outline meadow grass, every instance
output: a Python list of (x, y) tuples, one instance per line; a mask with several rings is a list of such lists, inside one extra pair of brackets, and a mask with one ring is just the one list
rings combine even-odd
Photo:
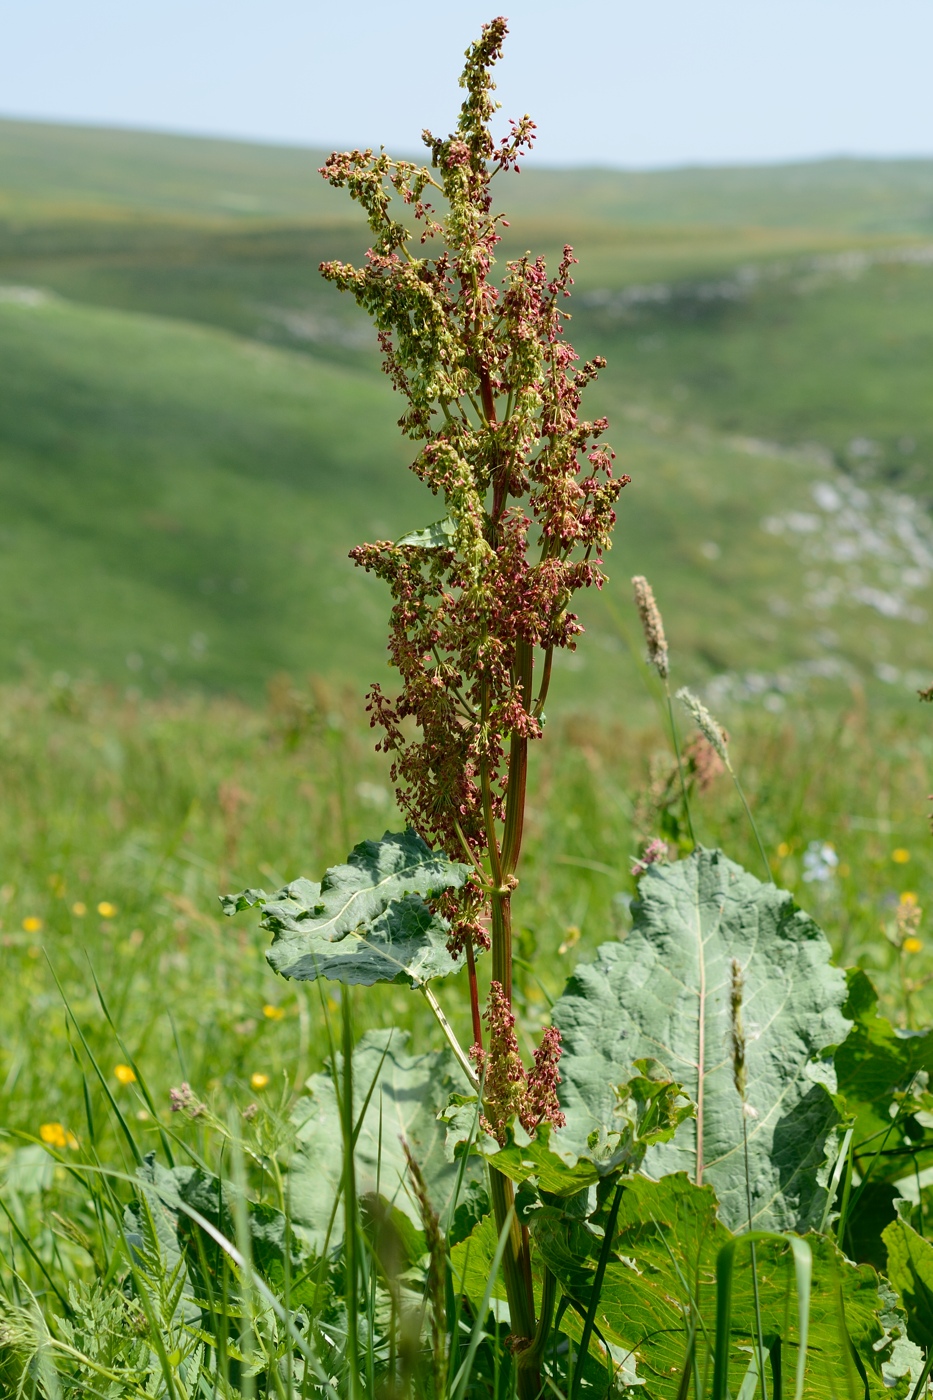
[[(128, 1056), (142, 1066), (160, 1115), (167, 1114), (169, 1088), (186, 1079), (223, 1119), (255, 1097), (251, 1076), (269, 1075), (263, 1094), (286, 1100), (325, 1057), (317, 992), (276, 978), (263, 961), (264, 937), (254, 925), (221, 917), (217, 894), (250, 886), (276, 887), (301, 874), (317, 879), (361, 838), (400, 828), (384, 767), (358, 717), (357, 701), (320, 683), (298, 687), (282, 676), (262, 709), (217, 699), (127, 700), (95, 687), (7, 688), (2, 692), (2, 939), (8, 982), (2, 1005), (1, 1114), (7, 1150), (49, 1121), (84, 1135), (81, 1081), (58, 981), (111, 1087), (129, 1115), (145, 1109), (137, 1088), (113, 1077)], [(905, 892), (932, 906), (925, 809), (933, 771), (933, 735), (924, 731), (924, 710), (902, 717), (874, 711), (858, 696), (835, 714), (801, 708), (790, 718), (742, 712), (730, 745), (775, 875), (823, 925), (843, 963), (862, 962), (879, 981), (887, 1011), (905, 1023), (903, 976), (914, 985), (912, 1015), (918, 1024), (933, 1006), (926, 989), (933, 944), (899, 959), (883, 934)], [(570, 714), (556, 721), (534, 759), (517, 940), (516, 998), (530, 1035), (578, 959), (627, 929), (634, 886), (629, 870), (642, 842), (659, 831), (658, 801), (672, 774), (660, 711), (657, 726), (632, 728), (621, 715), (611, 722)], [(699, 842), (720, 845), (761, 875), (758, 847), (730, 782), (722, 776), (692, 806)], [(352, 992), (355, 1029), (399, 1024), (432, 1044), (438, 1035), (427, 1010), (402, 987)], [(804, 855), (811, 842), (833, 844), (840, 863), (832, 879), (806, 882)], [(436, 989), (449, 1017), (468, 1042), (466, 990), (454, 979)], [(94, 988), (97, 975), (123, 1044), (115, 1038)], [(153, 1135), (156, 1122), (147, 1118), (138, 1130)]]
[[(270, 888), (343, 859), (355, 837), (400, 828), (385, 773), (352, 695), (315, 680), (300, 686), (282, 674), (260, 709), (222, 698), (129, 699), (90, 684), (5, 687), (0, 693), (0, 780), (2, 784), (0, 935), (8, 984), (0, 1009), (0, 1201), (0, 1382), (22, 1396), (57, 1396), (53, 1354), (75, 1397), (141, 1395), (123, 1376), (143, 1373), (165, 1395), (377, 1395), (373, 1376), (388, 1359), (369, 1345), (385, 1323), (376, 1274), (401, 1269), (399, 1248), (366, 1214), (357, 1252), (364, 1294), (341, 1312), (341, 1267), (321, 1255), (314, 1281), (281, 1279), (273, 1293), (250, 1261), (263, 1244), (234, 1195), (199, 1244), (209, 1298), (183, 1295), (159, 1196), (132, 1184), (148, 1160), (201, 1164), (269, 1210), (290, 1209), (281, 1176), (294, 1148), (294, 1112), (306, 1081), (347, 1037), (394, 1025), (419, 1055), (443, 1045), (434, 1019), (407, 987), (350, 988), (281, 981), (263, 962), (264, 937), (252, 922), (222, 919), (216, 894), (257, 883)], [(922, 923), (920, 946), (896, 952), (897, 910), (933, 902), (925, 808), (933, 767), (933, 742), (923, 709), (897, 717), (856, 695), (841, 709), (795, 707), (792, 718), (740, 709), (730, 743), (773, 873), (823, 925), (841, 962), (866, 967), (881, 991), (882, 1009), (906, 1030), (930, 1019), (933, 957)], [(645, 727), (570, 713), (554, 721), (534, 758), (515, 937), (514, 996), (526, 1058), (571, 968), (630, 927), (633, 858), (661, 825), (677, 776), (659, 705), (657, 724)], [(474, 1305), (448, 1290), (446, 1341), (434, 1343), (451, 1367), (437, 1394), (508, 1397), (516, 1377), (505, 1336), (486, 1320), (497, 1288), (495, 1238), (472, 1266), (461, 1245), (450, 1258)], [(732, 783), (722, 773), (691, 805), (700, 843), (719, 845), (763, 876), (757, 842)], [(462, 1042), (470, 1041), (470, 1016), (462, 977), (434, 987)], [(566, 1340), (555, 1337), (569, 1395), (602, 1394), (598, 1361), (575, 1374)], [(356, 1335), (364, 1371), (356, 1393), (341, 1350)], [(212, 1339), (210, 1382), (199, 1377), (198, 1318)], [(190, 1095), (196, 1112), (172, 1112), (171, 1089)], [(352, 1135), (355, 1109), (346, 1109), (343, 1137)], [(322, 1371), (322, 1337), (336, 1349)], [(808, 882), (814, 854), (826, 877)], [(49, 1335), (40, 1315), (64, 1317)]]
[[(195, 685), (258, 699), (266, 677), (280, 667), (365, 682), (379, 667), (385, 609), (381, 588), (350, 565), (346, 552), (361, 539), (391, 538), (435, 520), (439, 506), (406, 469), (409, 453), (391, 430), (396, 412), (387, 383), (365, 368), (331, 364), (214, 329), (50, 299), (41, 304), (0, 303), (0, 367), (8, 392), (0, 403), (0, 583), (0, 671), (11, 679), (27, 668), (123, 683), (155, 696), (167, 685)], [(777, 705), (801, 689), (827, 691), (835, 704), (856, 680), (903, 707), (927, 661), (923, 617), (930, 590), (933, 531), (905, 497), (902, 507), (873, 485), (841, 531), (839, 511), (815, 507), (813, 493), (831, 486), (841, 503), (851, 495), (851, 481), (829, 461), (732, 438), (653, 410), (610, 377), (593, 402), (610, 416), (619, 463), (634, 479), (622, 496), (607, 589), (580, 602), (593, 645), (558, 663), (553, 702), (611, 711), (622, 688), (642, 723), (647, 716), (627, 580), (637, 571), (655, 579), (691, 684), (726, 674), (738, 694), (754, 672)], [(915, 544), (903, 538), (905, 508)]]
[(785, 442), (819, 444), (856, 477), (893, 482), (929, 501), (933, 489), (933, 424), (926, 384), (933, 346), (930, 329), (933, 270), (928, 262), (899, 261), (902, 254), (890, 247), (881, 255), (789, 259), (756, 286), (727, 278), (719, 285), (687, 281), (672, 289), (669, 302), (626, 306), (609, 298), (591, 331), (633, 396), (642, 396), (685, 423), (700, 419), (713, 428)]

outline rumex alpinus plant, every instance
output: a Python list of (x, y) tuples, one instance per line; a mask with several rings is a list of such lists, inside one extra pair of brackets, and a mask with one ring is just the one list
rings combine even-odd
[[(555, 1093), (560, 1034), (547, 1029), (529, 1074), (519, 1057), (512, 1010), (512, 903), (522, 846), (529, 742), (540, 738), (555, 649), (573, 648), (582, 629), (570, 605), (578, 590), (600, 585), (618, 495), (628, 478), (612, 473), (613, 453), (601, 440), (608, 423), (581, 416), (581, 394), (606, 362), (597, 358), (582, 365), (564, 333), (574, 254), (568, 245), (555, 273), (529, 254), (506, 263), (503, 278), (494, 258), (506, 220), (492, 209), (495, 176), (514, 168), (534, 140), (534, 124), (526, 115), (497, 145), (489, 129), (495, 109), (490, 69), (500, 55), (507, 23), (499, 17), (468, 52), (460, 85), (467, 90), (456, 133), (444, 141), (425, 131), (431, 170), (370, 151), (331, 155), (321, 173), (363, 206), (374, 238), (364, 268), (325, 262), (322, 275), (353, 295), (375, 320), (386, 372), (408, 403), (399, 425), (420, 447), (411, 469), (444, 502), (445, 520), (396, 543), (381, 541), (354, 549), (354, 562), (386, 581), (393, 596), (389, 656), (401, 679), (401, 693), (391, 698), (373, 684), (367, 704), (391, 763), (400, 806), (421, 838), (471, 866), (471, 878), (438, 902), (450, 924), (449, 951), (468, 963), (475, 1043), (471, 1055), (485, 1077), (484, 1118), (499, 1138), (513, 1114), (527, 1127), (562, 1121)], [(516, 1226), (504, 1267), (517, 1342), (527, 1345), (535, 1331), (527, 1236)], [(475, 954), (491, 945), (492, 975), (484, 1038), (476, 985)], [(495, 1172), (492, 1187), (497, 1224), (501, 1230), (512, 1206), (512, 1185)], [(397, 204), (411, 212), (419, 241), (395, 215)]]
[[(728, 768), (750, 817), (721, 726), (686, 687), (677, 692), (698, 730), (665, 786), (664, 807), (684, 810), (647, 843), (631, 874), (640, 882), (631, 931), (574, 971), (528, 1067), (521, 1057), (512, 994), (512, 909), (522, 848), (529, 745), (541, 736), (555, 650), (573, 648), (582, 629), (570, 605), (581, 588), (598, 587), (624, 475), (615, 474), (604, 421), (581, 416), (582, 395), (605, 361), (579, 362), (565, 335), (573, 253), (568, 245), (553, 275), (529, 253), (495, 268), (504, 219), (492, 209), (493, 180), (517, 166), (535, 134), (528, 116), (495, 142), (491, 74), (507, 29), (497, 18), (467, 52), (458, 131), (444, 141), (425, 131), (431, 168), (360, 150), (331, 156), (321, 174), (363, 206), (373, 236), (365, 267), (325, 262), (322, 272), (375, 319), (386, 372), (407, 403), (399, 425), (418, 446), (412, 469), (444, 506), (436, 523), (353, 550), (354, 562), (387, 582), (393, 599), (388, 655), (401, 681), (397, 695), (372, 686), (367, 705), (410, 829), (361, 844), (319, 883), (299, 878), (272, 897), (253, 889), (224, 901), (228, 913), (261, 902), (272, 967), (289, 978), (404, 982), (423, 991), (475, 1096), (456, 1095), (441, 1057), (396, 1055), (389, 1036), (352, 1045), (349, 1005), (343, 998), (342, 1061), (313, 1086), (288, 1173), (295, 1222), (327, 1262), (342, 1193), (346, 1379), (351, 1397), (361, 1393), (356, 1302), (366, 1267), (357, 1229), (364, 1212), (391, 1223), (395, 1200), (407, 1192), (428, 1261), (423, 1307), (430, 1307), (430, 1364), (419, 1383), (463, 1397), (468, 1373), (459, 1365), (460, 1302), (469, 1307), (474, 1358), (502, 1259), (517, 1396), (529, 1400), (562, 1383), (570, 1399), (648, 1382), (655, 1400), (747, 1398), (794, 1370), (796, 1398), (852, 1394), (856, 1368), (869, 1397), (887, 1391), (918, 1400), (927, 1375), (897, 1307), (843, 1255), (853, 1207), (870, 1175), (911, 1170), (917, 1075), (933, 1073), (933, 1031), (927, 1062), (875, 1015), (874, 991), (861, 973), (846, 981), (817, 925), (774, 885), (763, 843), (766, 884), (694, 841), (688, 798), (715, 766)], [(633, 579), (649, 660), (663, 685), (676, 750), (667, 638), (650, 584)], [(466, 966), (474, 1044), (460, 1047), (428, 983)], [(383, 1095), (420, 1135), (425, 1158), (384, 1134)], [(890, 1249), (919, 1249), (907, 1220), (890, 1225)], [(394, 1315), (403, 1316), (402, 1271), (384, 1266)], [(475, 1213), (465, 1229), (454, 1209), (469, 1172)], [(492, 951), (486, 1009), (478, 993), (477, 955)], [(399, 1393), (394, 1333), (383, 1373), (391, 1394)], [(367, 1154), (376, 1191), (358, 1190), (355, 1161)], [(337, 1139), (343, 1155), (339, 1183), (328, 1169)], [(456, 1169), (437, 1144), (444, 1122)], [(470, 1249), (480, 1252), (479, 1284), (467, 1265)], [(384, 1196), (395, 1152), (395, 1197)]]

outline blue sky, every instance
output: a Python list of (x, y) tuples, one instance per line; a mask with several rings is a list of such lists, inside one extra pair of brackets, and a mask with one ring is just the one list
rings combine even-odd
[[(499, 0), (513, 31), (498, 79), (504, 117), (530, 112), (539, 123), (538, 161), (549, 164), (588, 163), (643, 167), (690, 163), (757, 162), (834, 154), (933, 155), (933, 116), (929, 72), (933, 45), (933, 0), (564, 0)], [(13, 115), (213, 134), (325, 146), (384, 143), (400, 151), (417, 149), (421, 127), (449, 130), (457, 109), (456, 79), (463, 49), (497, 1), (389, 0), (323, 4), (320, 0), (0, 0), (0, 113)]]

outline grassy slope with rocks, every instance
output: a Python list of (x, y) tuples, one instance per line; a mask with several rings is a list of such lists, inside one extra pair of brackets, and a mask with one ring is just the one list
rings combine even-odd
[[(149, 691), (194, 683), (255, 696), (276, 669), (366, 678), (378, 664), (385, 599), (345, 562), (346, 548), (365, 535), (398, 533), (432, 519), (433, 503), (405, 473), (406, 449), (393, 426), (397, 410), (377, 367), (364, 320), (315, 274), (322, 256), (360, 257), (366, 247), (346, 205), (313, 174), (320, 154), (231, 143), (0, 122), (0, 360), (7, 389), (0, 404), (1, 667), (9, 677), (28, 665), (113, 678)], [(933, 432), (926, 382), (931, 355), (927, 310), (933, 279), (926, 251), (933, 167), (921, 161), (650, 174), (533, 171), (503, 186), (501, 201), (514, 214), (506, 252), (574, 239), (581, 257), (572, 331), (583, 352), (607, 351), (611, 364), (592, 396), (593, 411), (609, 411), (621, 464), (630, 474), (606, 596), (584, 602), (596, 645), (564, 665), (556, 697), (586, 696), (608, 706), (634, 679), (626, 598), (632, 572), (652, 575), (698, 681), (721, 675), (720, 693), (783, 695), (802, 683), (913, 682), (928, 662), (922, 619), (930, 607), (933, 541), (926, 514)], [(847, 499), (846, 522), (824, 502)], [(557, 229), (557, 192), (569, 218)]]

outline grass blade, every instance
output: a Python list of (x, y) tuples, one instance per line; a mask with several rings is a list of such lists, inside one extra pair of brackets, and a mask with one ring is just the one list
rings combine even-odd
[(802, 1400), (805, 1380), (809, 1326), (812, 1273), (812, 1251), (806, 1241), (797, 1237), (762, 1231), (745, 1233), (731, 1240), (721, 1249), (717, 1258), (717, 1311), (713, 1385), (711, 1400), (728, 1400), (728, 1374), (731, 1330), (732, 1292), (736, 1253), (740, 1245), (768, 1241), (776, 1241), (789, 1246), (793, 1254), (798, 1308), (798, 1357), (794, 1400)]

